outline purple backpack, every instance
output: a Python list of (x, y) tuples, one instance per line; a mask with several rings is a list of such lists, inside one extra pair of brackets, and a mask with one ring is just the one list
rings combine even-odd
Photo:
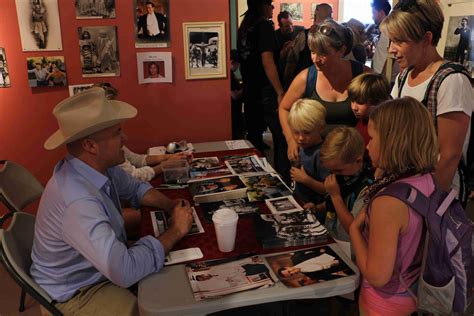
[(432, 194), (428, 197), (411, 185), (403, 182), (396, 182), (389, 185), (377, 193), (375, 197), (386, 195), (394, 197), (402, 201), (423, 217), (426, 229), (426, 235), (420, 276), (418, 280), (417, 296), (410, 290), (411, 283), (407, 285), (400, 273), (400, 283), (407, 288), (416, 300), (418, 309), (436, 314), (443, 314), (453, 312), (465, 312), (471, 301), (471, 290), (473, 285), (472, 256), (472, 241), (473, 223), (467, 216), (461, 204), (456, 198), (457, 194), (456, 190), (451, 190), (449, 194), (441, 189), (434, 178), (435, 189)]

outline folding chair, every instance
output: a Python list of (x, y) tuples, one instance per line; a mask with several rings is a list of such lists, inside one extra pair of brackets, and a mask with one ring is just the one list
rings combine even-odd
[[(0, 164), (3, 164), (3, 168), (0, 171), (0, 201), (8, 208), (10, 212), (15, 212), (22, 211), (27, 205), (40, 197), (44, 188), (34, 176), (25, 168), (20, 165), (8, 160), (0, 160)], [(0, 218), (0, 228), (8, 216), (13, 214), (7, 214), (7, 216)]]
[(53, 315), (63, 315), (54, 305), (54, 300), (30, 277), (29, 270), (32, 262), (31, 255), (33, 241), (35, 221), (35, 217), (29, 213), (21, 212), (15, 212), (8, 229), (0, 229), (0, 260), (10, 275), (22, 289), (19, 311), (22, 312), (25, 310), (24, 306), (25, 296), (26, 292), (36, 300)]

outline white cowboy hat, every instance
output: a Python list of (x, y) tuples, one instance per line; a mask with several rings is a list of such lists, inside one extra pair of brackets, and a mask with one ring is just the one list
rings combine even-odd
[(48, 138), (44, 144), (45, 149), (50, 150), (57, 148), (61, 145), (66, 144), (104, 129), (136, 116), (137, 114), (137, 109), (127, 103), (115, 100), (107, 100), (104, 89), (100, 88), (91, 88), (64, 100), (55, 106), (53, 113), (58, 121), (59, 129)]

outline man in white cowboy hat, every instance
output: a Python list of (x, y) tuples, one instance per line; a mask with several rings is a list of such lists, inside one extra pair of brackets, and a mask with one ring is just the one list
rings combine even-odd
[[(138, 313), (136, 297), (127, 288), (151, 273), (159, 271), (163, 265), (165, 255), (189, 230), (193, 221), (189, 202), (182, 200), (171, 200), (152, 188), (149, 183), (137, 181), (123, 171), (118, 165), (124, 161), (123, 147), (126, 137), (121, 128), (121, 122), (136, 116), (137, 110), (127, 103), (106, 98), (104, 89), (92, 88), (62, 101), (53, 109), (59, 128), (45, 143), (44, 148), (51, 150), (66, 144), (68, 155), (56, 165), (52, 178), (45, 188), (37, 214), (32, 259), (31, 274), (36, 282), (57, 302), (56, 306), (65, 314), (90, 315), (134, 315)], [(128, 200), (135, 206), (144, 205), (164, 209), (171, 213), (171, 227), (157, 239), (151, 236), (144, 237), (128, 247), (120, 205), (120, 199)]]

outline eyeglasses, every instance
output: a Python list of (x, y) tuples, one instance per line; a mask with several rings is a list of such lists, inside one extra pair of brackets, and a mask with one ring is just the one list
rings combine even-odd
[(402, 11), (412, 13), (414, 13), (409, 10), (412, 8), (414, 8), (422, 14), (426, 21), (428, 26), (428, 30), (426, 31), (431, 31), (431, 24), (430, 20), (426, 14), (425, 13), (422, 7), (418, 4), (416, 0), (400, 0), (400, 1), (396, 6), (394, 9), (399, 9)]

